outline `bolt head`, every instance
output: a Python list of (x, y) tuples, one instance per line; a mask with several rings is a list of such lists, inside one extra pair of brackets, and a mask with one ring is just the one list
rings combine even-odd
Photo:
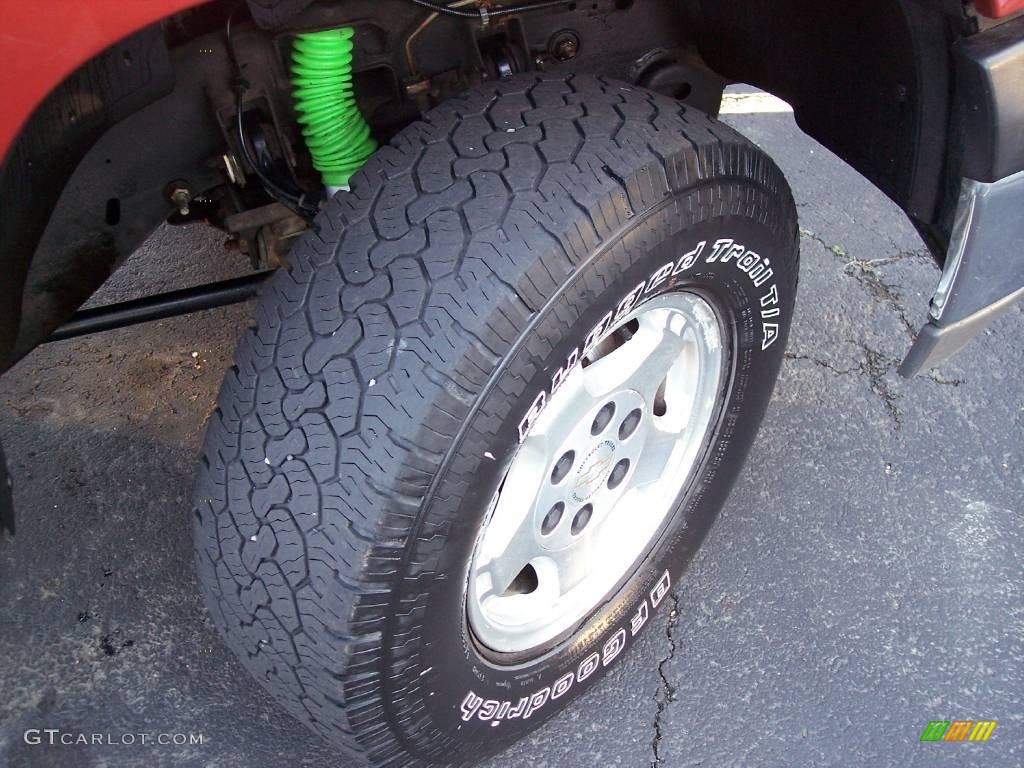
[(575, 40), (571, 39), (566, 39), (558, 43), (555, 50), (556, 57), (561, 61), (567, 61), (575, 57), (578, 50), (578, 46)]

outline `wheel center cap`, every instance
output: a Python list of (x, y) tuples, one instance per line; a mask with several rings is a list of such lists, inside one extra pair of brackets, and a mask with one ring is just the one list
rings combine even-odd
[(580, 464), (580, 468), (575, 475), (572, 491), (572, 495), (575, 501), (582, 502), (591, 497), (605, 480), (611, 469), (614, 452), (614, 445), (612, 441), (606, 440), (595, 446)]

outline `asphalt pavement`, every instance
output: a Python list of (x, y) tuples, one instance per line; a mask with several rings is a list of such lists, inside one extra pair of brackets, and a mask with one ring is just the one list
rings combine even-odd
[[(797, 314), (776, 393), (749, 461), (721, 517), (675, 593), (675, 604), (595, 689), (535, 734), (484, 765), (488, 768), (815, 766), (1019, 766), (1024, 763), (1024, 447), (1024, 310), (1015, 308), (955, 359), (909, 382), (894, 371), (924, 315), (939, 272), (899, 208), (800, 130), (788, 112), (760, 111), (757, 103), (737, 106), (727, 120), (767, 150), (786, 172), (800, 210), (802, 261)], [(0, 380), (0, 435), (12, 469), (20, 528), (15, 541), (0, 545), (0, 764), (14, 766), (342, 766), (331, 749), (275, 705), (221, 644), (198, 597), (192, 569), (189, 495), (201, 431), (237, 338), (253, 311), (250, 303), (44, 346)], [(242, 274), (248, 265), (211, 230), (163, 228), (94, 297), (97, 304)], [(77, 734), (202, 734), (202, 744), (50, 746), (26, 743), (26, 730), (50, 728)], [(995, 720), (997, 725), (986, 743), (920, 742), (931, 720)]]

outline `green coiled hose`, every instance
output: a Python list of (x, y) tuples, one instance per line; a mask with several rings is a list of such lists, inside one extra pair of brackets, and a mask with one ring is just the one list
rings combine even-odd
[(293, 43), (291, 70), (297, 119), (303, 127), (303, 135), (315, 167), (328, 188), (347, 188), (350, 176), (359, 169), (377, 146), (356, 104), (352, 82), (353, 29), (349, 28), (333, 29), (299, 34)]

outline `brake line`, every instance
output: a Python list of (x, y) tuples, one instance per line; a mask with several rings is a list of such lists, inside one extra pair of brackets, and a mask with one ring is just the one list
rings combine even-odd
[(233, 10), (227, 18), (225, 29), (228, 56), (235, 72), (234, 87), (236, 94), (236, 138), (243, 157), (260, 181), (268, 195), (297, 213), (307, 218), (314, 217), (319, 209), (315, 197), (312, 202), (308, 198), (308, 193), (301, 191), (297, 193), (288, 190), (265, 174), (250, 150), (243, 122), (243, 106), (244, 96), (249, 86), (248, 82), (244, 77), (235, 51), (232, 33)]
[(493, 19), (511, 15), (525, 13), (562, 5), (569, 5), (571, 0), (542, 0), (530, 3), (522, 3), (491, 9), (482, 6), (472, 11), (464, 10), (454, 7), (441, 4), (432, 0), (407, 0), (407, 1), (440, 14), (466, 19), (478, 20), (485, 26)]
[[(413, 51), (413, 44), (417, 37), (441, 15), (438, 11), (434, 11), (426, 16), (413, 32), (409, 34), (404, 43), (404, 47), (408, 70), (411, 76), (418, 76), (418, 71)], [(451, 8), (457, 8), (463, 6), (475, 4), (479, 0), (459, 0), (448, 5)]]

